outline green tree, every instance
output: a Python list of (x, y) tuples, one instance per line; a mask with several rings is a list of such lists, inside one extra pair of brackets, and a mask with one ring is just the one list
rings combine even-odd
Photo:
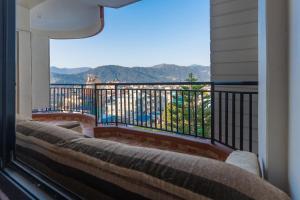
[(170, 92), (170, 95), (172, 95), (172, 102), (170, 98), (164, 111), (163, 119), (165, 123), (167, 120), (167, 129), (170, 131), (177, 132), (177, 128), (179, 133), (186, 134), (208, 137), (210, 136), (211, 116), (211, 107), (210, 102), (211, 96), (208, 90), (208, 85), (202, 84), (194, 84), (198, 81), (191, 72), (186, 80), (186, 81), (190, 83), (189, 85), (180, 87), (179, 90)]

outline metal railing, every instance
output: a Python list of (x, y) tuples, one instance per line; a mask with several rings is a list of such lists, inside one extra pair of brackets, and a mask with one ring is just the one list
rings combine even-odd
[(50, 107), (45, 109), (44, 110), (44, 111), (67, 112), (80, 112), (88, 114), (95, 114), (95, 86), (91, 85), (75, 84), (64, 84), (60, 85), (52, 84), (54, 85), (50, 85), (49, 103)]
[(257, 146), (257, 82), (181, 82), (177, 83), (111, 83), (87, 85), (59, 84), (50, 84), (50, 108), (46, 111), (65, 112), (80, 112), (95, 115), (95, 122), (96, 126), (116, 125), (131, 126), (189, 136), (210, 139), (212, 143), (218, 142), (235, 149), (247, 150), (257, 152)]

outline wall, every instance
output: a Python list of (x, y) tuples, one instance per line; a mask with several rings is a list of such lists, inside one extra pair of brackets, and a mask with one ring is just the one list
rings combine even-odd
[(32, 109), (36, 109), (48, 107), (49, 101), (49, 95), (50, 71), (49, 50), (49, 38), (31, 31), (30, 24), (30, 10), (21, 6), (17, 5), (17, 58), (16, 83), (17, 87), (16, 88), (17, 95), (16, 103), (17, 113), (27, 117), (30, 117), (32, 113)]
[[(211, 0), (211, 77), (213, 81), (258, 81), (258, 27), (258, 0)], [(253, 135), (252, 139), (253, 148), (253, 152), (258, 153), (258, 108), (257, 96), (253, 95), (253, 118)], [(215, 135), (219, 135), (220, 131), (225, 137), (225, 122), (224, 118), (225, 114), (225, 94), (223, 94), (222, 101), (222, 112), (223, 120), (221, 125), (222, 129), (219, 128), (219, 100), (218, 95), (216, 95), (215, 106)], [(244, 105), (244, 138), (245, 145), (249, 143), (249, 96), (245, 94)], [(239, 94), (236, 95), (236, 107), (235, 114), (236, 118), (235, 122), (236, 138), (236, 144), (239, 144), (240, 136), (240, 123)], [(243, 91), (257, 91), (257, 87), (250, 87), (240, 86), (236, 87), (222, 86), (223, 87), (217, 86), (216, 90)], [(232, 141), (231, 135), (232, 119), (231, 105), (232, 103), (230, 94), (229, 96), (229, 141)], [(250, 150), (246, 146), (243, 150)]]
[(16, 93), (17, 91), (16, 98), (16, 110), (18, 114), (29, 117), (31, 116), (32, 106), (31, 77), (31, 47), (30, 19), (29, 10), (20, 6), (17, 6), (17, 35), (16, 33), (17, 40), (17, 44), (16, 53), (17, 57), (16, 76)]
[(299, 56), (300, 52), (300, 27), (299, 22), (300, 16), (299, 12), (300, 4), (299, 0), (292, 0), (288, 1), (284, 0), (260, 0), (260, 7), (259, 52), (259, 73), (260, 91), (259, 108), (260, 112), (259, 127), (260, 136), (259, 140), (260, 142), (259, 155), (265, 171), (265, 175), (270, 182), (290, 193), (292, 199), (300, 199), (300, 170), (300, 148), (299, 146), (300, 136), (299, 132), (300, 128), (300, 109), (299, 105), (300, 99), (299, 85), (300, 67), (299, 69), (300, 60)]
[(30, 16), (29, 9), (25, 8), (21, 6), (17, 5), (16, 8), (16, 24), (17, 30), (30, 31)]
[(257, 0), (211, 0), (211, 70), (212, 80), (225, 81), (236, 80), (243, 80), (256, 81), (258, 78), (258, 70), (257, 39), (257, 31), (258, 9)]
[(49, 47), (49, 38), (46, 36), (37, 34), (33, 32), (31, 35), (32, 47), (32, 108), (35, 109), (41, 109), (49, 106), (49, 94), (50, 74), (50, 61), (49, 54), (50, 56)]
[(267, 127), (266, 122), (267, 124), (267, 114), (266, 109), (267, 105), (265, 99), (267, 99), (267, 95), (266, 88), (267, 81), (265, 81), (267, 68), (266, 67), (266, 60), (267, 56), (266, 47), (266, 31), (266, 18), (265, 16), (266, 4), (264, 0), (259, 0), (259, 20), (260, 22), (258, 28), (259, 35), (258, 46), (259, 52), (258, 50), (259, 60), (259, 88), (260, 92), (259, 97), (259, 105), (258, 103), (259, 110), (263, 110), (264, 111), (259, 113), (258, 119), (259, 123), (258, 124), (258, 129), (259, 133), (258, 137), (259, 143), (259, 155), (260, 163), (263, 175), (266, 176), (266, 168), (267, 162), (266, 164), (267, 156), (266, 150), (267, 142), (267, 137), (266, 133)]
[(31, 56), (30, 45), (31, 47), (30, 41), (31, 43), (30, 36), (30, 32), (24, 31), (19, 31), (18, 30), (17, 35), (18, 40), (17, 41), (18, 45), (17, 52), (18, 50), (17, 69), (17, 90), (17, 104), (18, 104), (17, 108), (17, 112), (22, 115), (25, 116), (31, 116), (32, 110), (32, 94), (31, 89), (32, 85), (31, 72), (32, 74), (31, 67)]
[(288, 19), (287, 0), (259, 0), (259, 57), (259, 102), (259, 157), (264, 171), (264, 175), (267, 180), (278, 187), (288, 192), (288, 139), (289, 130), (288, 123), (289, 121), (288, 110), (289, 97), (288, 90)]
[(289, 179), (289, 183), (291, 194), (293, 199), (300, 199), (300, 170), (300, 144), (299, 146), (300, 138), (300, 108), (299, 104), (300, 100), (300, 92), (299, 88), (300, 82), (300, 64), (300, 23), (299, 25), (300, 15), (299, 11), (300, 7), (300, 2), (297, 0), (290, 0), (289, 10), (290, 10), (289, 18), (290, 22), (289, 36), (290, 40), (289, 45), (290, 45), (289, 52), (290, 52), (289, 59), (289, 98), (289, 151), (288, 160)]

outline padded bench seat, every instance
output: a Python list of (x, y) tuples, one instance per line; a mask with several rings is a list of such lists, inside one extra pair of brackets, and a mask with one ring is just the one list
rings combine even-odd
[(249, 199), (274, 200), (284, 200), (289, 198), (286, 194), (257, 176), (238, 167), (219, 161), (202, 157), (149, 148), (132, 146), (116, 142), (92, 138), (86, 138), (74, 131), (33, 121), (22, 121), (17, 124), (17, 157), (64, 185), (72, 191), (80, 192), (84, 199), (129, 199), (156, 199), (161, 200), (178, 199), (232, 199), (244, 200)]

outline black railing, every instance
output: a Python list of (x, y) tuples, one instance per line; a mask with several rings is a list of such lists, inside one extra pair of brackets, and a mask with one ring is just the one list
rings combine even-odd
[(65, 112), (80, 112), (88, 114), (95, 114), (95, 86), (93, 85), (68, 84), (64, 84), (62, 85), (51, 85), (50, 88), (50, 97), (49, 102), (50, 108), (47, 108), (46, 111)]
[(80, 112), (95, 115), (95, 122), (97, 126), (117, 125), (130, 126), (172, 133), (177, 134), (210, 139), (213, 144), (216, 141), (232, 148), (257, 152), (257, 82), (193, 82), (189, 83), (185, 82), (177, 83), (119, 83), (97, 84), (92, 85), (52, 84), (50, 88), (50, 110), (57, 112)]

